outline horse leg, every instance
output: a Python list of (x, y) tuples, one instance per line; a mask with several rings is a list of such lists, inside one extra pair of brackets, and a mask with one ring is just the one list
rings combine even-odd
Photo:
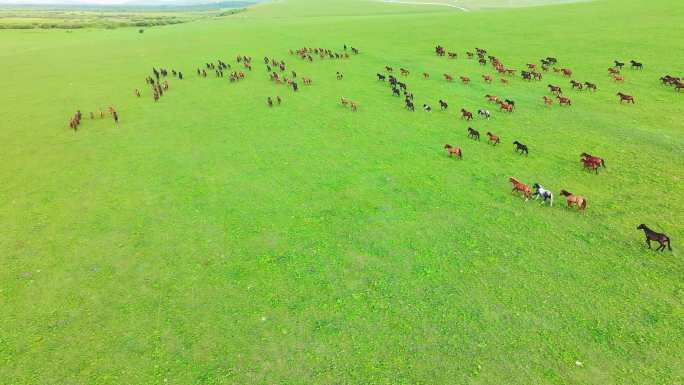
[(651, 249), (651, 245), (650, 240), (647, 236), (646, 241), (647, 245), (649, 249)]

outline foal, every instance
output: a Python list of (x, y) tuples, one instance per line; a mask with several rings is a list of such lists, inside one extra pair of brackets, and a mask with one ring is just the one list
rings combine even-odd
[(666, 234), (658, 233), (653, 231), (644, 224), (640, 224), (637, 228), (639, 230), (643, 230), (645, 234), (646, 238), (646, 242), (650, 250), (651, 246), (650, 241), (656, 241), (660, 244), (656, 251), (664, 251), (665, 247), (672, 251), (670, 244), (670, 239)]

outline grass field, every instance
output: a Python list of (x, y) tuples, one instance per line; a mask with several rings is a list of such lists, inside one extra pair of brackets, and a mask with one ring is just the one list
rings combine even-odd
[[(671, 385), (684, 383), (684, 273), (683, 245), (684, 96), (658, 83), (662, 74), (683, 75), (684, 3), (672, 0), (607, 0), (542, 7), (465, 12), (442, 6), (392, 4), (359, 0), (287, 0), (257, 5), (238, 15), (150, 29), (140, 35), (136, 29), (0, 30), (0, 72), (3, 76), (0, 135), (0, 384), (618, 384)], [(493, 71), (463, 57), (475, 47), (484, 47), (514, 69), (549, 55), (574, 71), (574, 78), (598, 83), (598, 93), (570, 92), (568, 80), (550, 72), (542, 82), (485, 85), (479, 75)], [(482, 97), (488, 93), (515, 99), (518, 111), (470, 123), (476, 128), (503, 136), (498, 148), (468, 140), (458, 109), (493, 108)], [(410, 113), (374, 75), (387, 65), (411, 69), (407, 82), (419, 106), (429, 102), (436, 111)], [(195, 76), (196, 67), (219, 58), (235, 66), (236, 54), (252, 55), (255, 66), (242, 83)], [(282, 58), (300, 76), (313, 77), (314, 84), (295, 93), (269, 81), (261, 63), (263, 56)], [(542, 184), (557, 194), (552, 209), (511, 194), (508, 176)], [(303, 62), (287, 51), (303, 46), (339, 49), (346, 43), (362, 51), (348, 60)], [(143, 82), (153, 66), (183, 70), (186, 80), (169, 79), (171, 90), (156, 104)], [(122, 122), (86, 118), (76, 134), (66, 124), (77, 108), (87, 113), (111, 105), (118, 109)], [(670, 235), (674, 252), (657, 253), (645, 248), (639, 222)], [(615, 59), (644, 61), (644, 71), (624, 71), (626, 82), (616, 86), (605, 72)], [(547, 83), (561, 84), (574, 103), (570, 108), (542, 105)], [(608, 167), (598, 175), (582, 170), (577, 159), (584, 151), (605, 157)], [(588, 197), (587, 213), (566, 209), (558, 191), (563, 188)], [(461, 54), (458, 60), (436, 57), (432, 49), (438, 43)], [(463, 161), (446, 158), (445, 142), (463, 147)], [(472, 76), (471, 85), (444, 82), (441, 73)], [(530, 145), (530, 157), (515, 155), (511, 142), (516, 139)], [(342, 95), (360, 103), (356, 114), (338, 104)], [(615, 92), (634, 94), (636, 105), (619, 105)], [(283, 106), (266, 108), (266, 96), (283, 96)], [(437, 111), (440, 97), (450, 102), (449, 112)]]

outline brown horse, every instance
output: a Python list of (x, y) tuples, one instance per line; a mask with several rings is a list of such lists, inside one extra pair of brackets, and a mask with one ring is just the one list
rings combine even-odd
[(571, 77), (573, 72), (569, 69), (565, 68), (563, 69), (561, 69), (562, 74), (567, 77)]
[(593, 162), (601, 164), (599, 165), (605, 168), (606, 167), (604, 159), (600, 157), (594, 156), (589, 154), (585, 152), (584, 151), (581, 155), (581, 161), (587, 160)]
[(357, 102), (352, 102), (354, 101), (350, 102), (351, 110), (352, 112), (356, 112), (358, 108), (358, 106)]
[(341, 97), (340, 101), (343, 106), (347, 106), (349, 104), (349, 100), (347, 98), (343, 97)]
[(493, 79), (492, 80), (492, 76), (488, 75), (482, 75), (483, 80), (487, 83), (491, 83)]
[(543, 96), (544, 103), (547, 105), (552, 105), (553, 103), (553, 99), (550, 98), (546, 96)]
[(463, 108), (461, 109), (462, 115), (462, 119), (471, 120), (473, 119), (473, 115), (472, 112), (468, 111)]
[(519, 192), (524, 196), (526, 202), (530, 199), (532, 193), (531, 188), (527, 185), (517, 180), (517, 179), (513, 177), (509, 177), (509, 180), (512, 185), (512, 193)]
[(487, 94), (486, 96), (485, 94), (486, 99), (491, 102), (498, 102), (499, 98), (497, 96), (493, 95), (491, 95)]
[(490, 143), (495, 146), (495, 145), (500, 143), (500, 138), (496, 135), (492, 134), (491, 132), (487, 132), (486, 134), (488, 137), (488, 143)]
[(500, 80), (502, 84), (507, 85), (509, 83), (507, 79), (501, 78)]
[(459, 77), (463, 84), (468, 84), (470, 82), (470, 78), (465, 76), (461, 76)]
[(500, 105), (500, 109), (510, 113), (512, 113), (514, 108), (512, 104), (502, 101), (498, 101), (498, 102)]
[(400, 72), (402, 76), (408, 76), (410, 72), (408, 72), (410, 71), (404, 68), (400, 68)]
[(617, 82), (624, 82), (625, 78), (623, 76), (619, 75), (614, 75), (613, 78), (614, 81)]
[(670, 243), (670, 238), (666, 235), (662, 233), (658, 233), (654, 231), (649, 228), (644, 224), (640, 224), (637, 228), (637, 230), (643, 230), (646, 237), (646, 242), (650, 250), (651, 246), (650, 241), (653, 240), (659, 242), (659, 247), (655, 250), (663, 252), (666, 246), (671, 252), (672, 250)]
[(443, 75), (446, 81), (451, 82), (453, 81), (453, 76), (445, 73), (444, 75)]
[(577, 196), (571, 193), (566, 190), (561, 190), (561, 195), (566, 197), (566, 200), (569, 208), (571, 208), (573, 205), (577, 207), (579, 211), (583, 211), (586, 209), (587, 203), (587, 199), (581, 196)]
[(559, 102), (560, 105), (566, 105), (570, 106), (571, 105), (571, 101), (569, 98), (558, 95), (557, 98)]
[(618, 92), (616, 95), (620, 97), (620, 103), (622, 103), (626, 101), (629, 103), (631, 102), (633, 105), (635, 102), (634, 97), (630, 95), (625, 94), (621, 92)]
[(584, 167), (584, 168), (595, 171), (596, 174), (598, 174), (598, 170), (601, 165), (601, 163), (594, 160), (590, 158), (582, 158), (581, 161)]
[(460, 147), (454, 147), (449, 144), (445, 144), (444, 148), (448, 151), (448, 156), (453, 157), (457, 157), (462, 160), (462, 151)]

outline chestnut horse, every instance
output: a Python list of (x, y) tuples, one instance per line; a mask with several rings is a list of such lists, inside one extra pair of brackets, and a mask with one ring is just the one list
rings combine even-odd
[(591, 162), (598, 163), (603, 167), (605, 168), (606, 167), (605, 162), (601, 157), (594, 156), (589, 154), (585, 152), (584, 151), (581, 155), (581, 161), (585, 161), (586, 160)]
[(462, 119), (471, 120), (473, 119), (473, 115), (472, 112), (470, 112), (462, 108), (461, 110), (462, 114)]
[(449, 144), (445, 144), (444, 147), (447, 151), (448, 152), (448, 156), (453, 157), (457, 157), (462, 160), (462, 151), (460, 147), (456, 147), (452, 146)]
[(519, 192), (523, 193), (522, 194), (527, 202), (530, 198), (532, 193), (531, 188), (527, 185), (519, 181), (515, 178), (513, 177), (509, 177), (509, 180), (512, 185), (512, 193)]
[(573, 205), (577, 207), (579, 211), (583, 211), (586, 209), (587, 203), (587, 199), (581, 196), (577, 196), (571, 193), (566, 190), (561, 190), (561, 195), (565, 196), (569, 208), (571, 208)]
[(491, 132), (487, 132), (486, 134), (488, 137), (488, 143), (490, 143), (495, 146), (495, 145), (500, 143), (500, 138), (496, 135), (492, 134)]
[(620, 97), (620, 103), (622, 103), (626, 100), (629, 104), (631, 102), (633, 105), (635, 102), (634, 97), (630, 95), (625, 94), (621, 92), (618, 92), (616, 95)]

